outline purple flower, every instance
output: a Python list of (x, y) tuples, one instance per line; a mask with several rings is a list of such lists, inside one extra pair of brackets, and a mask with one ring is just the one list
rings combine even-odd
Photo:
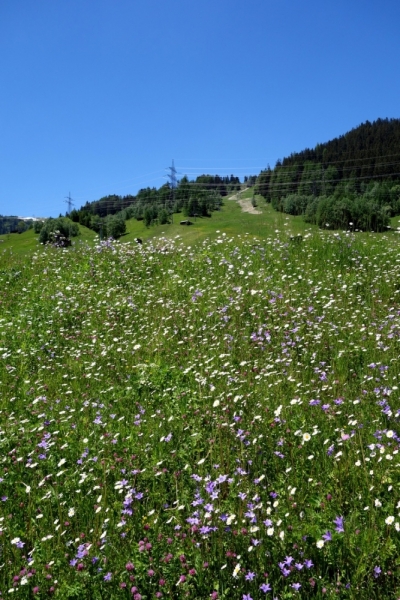
[(108, 572), (104, 577), (104, 581), (110, 581), (112, 577), (112, 573), (110, 572)]
[(374, 576), (375, 578), (379, 577), (380, 574), (382, 570), (381, 569), (379, 566), (375, 566), (374, 569)]
[(290, 586), (297, 591), (299, 591), (300, 587), (301, 589), (301, 584), (299, 583), (294, 583)]
[(311, 559), (307, 559), (304, 561), (304, 565), (307, 569), (311, 569), (314, 565)]
[(327, 531), (323, 536), (322, 534), (322, 538), (326, 541), (331, 541), (332, 539), (332, 535), (330, 531)]
[(266, 593), (272, 590), (271, 586), (267, 583), (265, 583), (260, 586), (260, 590), (265, 593)]
[(208, 535), (206, 534), (210, 533), (211, 529), (209, 526), (202, 526), (199, 531), (200, 531), (200, 534), (204, 535)]
[(245, 580), (252, 581), (255, 577), (256, 576), (254, 572), (249, 571), (246, 575), (245, 578)]
[(336, 526), (335, 529), (337, 532), (342, 533), (344, 532), (344, 517), (339, 516), (335, 518), (334, 522)]
[(249, 595), (251, 594), (245, 594), (242, 596), (242, 600), (253, 600), (251, 596)]

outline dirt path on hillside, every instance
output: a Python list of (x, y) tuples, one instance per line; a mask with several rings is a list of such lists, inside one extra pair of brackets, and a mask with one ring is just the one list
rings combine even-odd
[(241, 199), (240, 194), (236, 194), (229, 197), (230, 200), (236, 200), (240, 206), (242, 210), (242, 212), (246, 212), (252, 214), (262, 214), (261, 211), (257, 210), (256, 208), (252, 206), (251, 201), (252, 200), (247, 198), (245, 199)]

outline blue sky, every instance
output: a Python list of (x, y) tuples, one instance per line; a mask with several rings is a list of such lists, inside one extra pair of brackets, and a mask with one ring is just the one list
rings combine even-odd
[(172, 158), (180, 174), (192, 178), (203, 173), (246, 175), (256, 174), (269, 163), (272, 167), (277, 159), (342, 134), (368, 119), (400, 117), (399, 37), (400, 3), (396, 0), (318, 0), (228, 0), (91, 0), (21, 0), (0, 2), (0, 214), (55, 216), (66, 210), (65, 197), (70, 193), (77, 207), (108, 194), (134, 194), (142, 187), (162, 185)]

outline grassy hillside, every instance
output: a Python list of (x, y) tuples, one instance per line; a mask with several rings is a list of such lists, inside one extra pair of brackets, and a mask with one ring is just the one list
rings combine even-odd
[[(0, 266), (13, 263), (17, 260), (31, 254), (37, 250), (40, 245), (38, 242), (38, 235), (31, 229), (21, 234), (16, 233), (0, 235)], [(91, 230), (83, 226), (79, 225), (80, 233), (80, 237), (74, 238), (74, 242), (78, 244), (83, 243), (92, 243), (98, 236)]]
[[(230, 198), (224, 198), (224, 205), (221, 210), (213, 213), (211, 217), (191, 217), (190, 220), (193, 224), (189, 226), (181, 226), (179, 222), (188, 219), (181, 213), (173, 215), (173, 224), (153, 226), (147, 229), (143, 222), (132, 219), (127, 222), (128, 235), (122, 237), (120, 241), (133, 241), (137, 237), (147, 240), (163, 237), (173, 240), (177, 235), (186, 244), (192, 244), (209, 238), (214, 239), (220, 231), (229, 234), (240, 234), (247, 233), (261, 240), (272, 234), (276, 229), (289, 232), (290, 236), (305, 232), (306, 226), (300, 217), (292, 217), (276, 213), (265, 201), (262, 197), (257, 197), (257, 210), (262, 214), (251, 214), (243, 211), (239, 205), (236, 194)], [(252, 196), (252, 189), (241, 193), (241, 198), (250, 200)]]
[[(245, 234), (252, 215), (246, 215), (242, 236), (214, 232), (214, 240), (201, 240), (201, 226), (196, 248), (177, 241), (142, 245), (104, 242), (100, 249), (81, 243), (68, 250), (39, 247), (28, 257), (18, 259), (18, 269), (3, 267), (0, 271), (0, 441), (2, 461), (0, 515), (1, 551), (0, 592), (24, 599), (53, 595), (61, 599), (178, 598), (208, 599), (315, 598), (393, 599), (399, 597), (400, 520), (399, 515), (399, 364), (400, 312), (398, 300), (400, 274), (399, 239), (394, 235), (307, 233), (301, 243), (289, 243), (284, 220), (278, 233), (260, 238)], [(243, 223), (233, 200), (231, 214)]]

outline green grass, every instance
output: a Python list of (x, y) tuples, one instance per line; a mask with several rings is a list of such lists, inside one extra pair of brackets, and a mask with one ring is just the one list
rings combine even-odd
[[(247, 234), (262, 240), (278, 231), (283, 231), (287, 236), (302, 234), (315, 228), (304, 223), (302, 217), (295, 217), (276, 212), (261, 196), (257, 196), (257, 209), (262, 214), (250, 214), (241, 210), (235, 194), (232, 200), (228, 197), (224, 198), (224, 204), (220, 211), (213, 212), (211, 217), (203, 217), (189, 218), (193, 225), (183, 226), (178, 222), (188, 219), (181, 213), (173, 214), (173, 224), (145, 227), (144, 222), (131, 219), (126, 222), (127, 232), (121, 239), (121, 243), (134, 242), (136, 238), (140, 238), (144, 241), (155, 241), (162, 238), (170, 240), (178, 238), (186, 245), (198, 244), (208, 238), (215, 239), (221, 231), (230, 234)], [(38, 246), (37, 239), (38, 235), (30, 230), (22, 234), (12, 234), (0, 236), (0, 251), (11, 251), (16, 255), (21, 257), (33, 252)], [(98, 240), (97, 234), (91, 230), (80, 225), (81, 235), (73, 241), (77, 243), (84, 242), (92, 243)], [(253, 188), (241, 191), (241, 198), (246, 199), (251, 199), (253, 192)], [(9, 261), (8, 254), (3, 254), (3, 261)]]
[[(36, 251), (40, 245), (38, 241), (39, 234), (36, 234), (32, 228), (21, 234), (13, 233), (0, 235), (0, 266), (5, 266), (29, 255)], [(74, 243), (93, 243), (98, 237), (95, 232), (79, 224), (80, 236), (73, 239)]]
[(145, 244), (105, 242), (99, 247), (78, 243), (69, 250), (38, 246), (27, 257), (6, 249), (10, 261), (0, 269), (0, 592), (15, 598), (133, 599), (176, 598), (241, 600), (316, 598), (395, 600), (400, 596), (399, 427), (400, 262), (398, 236), (308, 231), (298, 245), (288, 242), (288, 232), (296, 234), (292, 219), (276, 228), (267, 205), (260, 216), (273, 233), (263, 237), (250, 228), (252, 215), (241, 216), (234, 201), (225, 201), (233, 229), (240, 226), (240, 237), (211, 220), (187, 229), (198, 233), (196, 245), (186, 239)]
[[(137, 238), (154, 241), (159, 238), (174, 239), (178, 236), (181, 241), (187, 245), (201, 242), (208, 238), (215, 239), (221, 231), (229, 235), (242, 234), (247, 234), (261, 241), (273, 234), (278, 230), (289, 236), (303, 234), (308, 230), (316, 229), (303, 222), (302, 217), (295, 217), (276, 212), (262, 197), (258, 195), (256, 208), (262, 214), (252, 214), (243, 212), (236, 199), (224, 198), (224, 204), (220, 211), (213, 212), (211, 217), (193, 217), (189, 219), (193, 224), (189, 226), (179, 224), (179, 222), (188, 219), (181, 213), (173, 215), (173, 224), (152, 226), (147, 229), (143, 222), (132, 219), (127, 222), (128, 234), (121, 238), (121, 242), (133, 241)], [(242, 198), (252, 198), (252, 190), (248, 190), (242, 193)]]

